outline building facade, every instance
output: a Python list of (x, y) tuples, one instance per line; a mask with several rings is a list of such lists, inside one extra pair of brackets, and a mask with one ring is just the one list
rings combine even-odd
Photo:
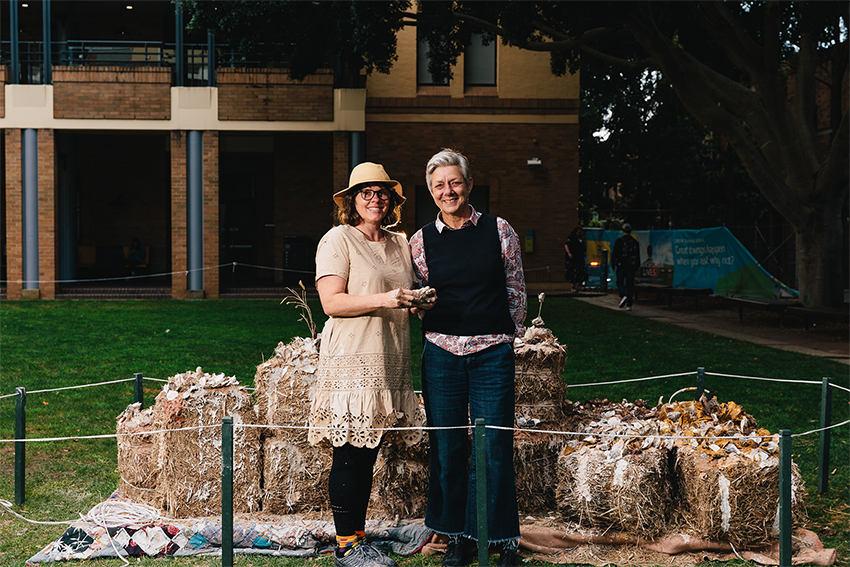
[[(444, 147), (454, 147), (470, 157), (474, 180), (472, 203), (479, 209), (506, 218), (518, 232), (524, 244), (523, 263), (531, 289), (549, 289), (562, 283), (563, 241), (578, 221), (578, 76), (555, 77), (550, 73), (548, 55), (497, 45), (476, 45), (454, 69), (452, 81), (437, 85), (427, 72), (415, 27), (405, 27), (398, 35), (398, 59), (390, 73), (365, 76), (365, 88), (342, 88), (330, 65), (299, 83), (288, 78), (286, 68), (259, 67), (208, 37), (191, 37), (171, 2), (66, 2), (5, 3), (11, 25), (2, 32), (0, 76), (0, 126), (2, 133), (3, 184), (0, 276), (7, 299), (81, 297), (103, 287), (158, 290), (159, 298), (213, 298), (235, 296), (246, 288), (281, 288), (301, 281), (311, 286), (316, 242), (332, 226), (333, 192), (347, 186), (349, 169), (362, 161), (380, 162), (403, 186), (407, 199), (399, 229), (409, 235), (434, 218), (437, 210), (424, 183), (424, 166), (430, 156)], [(135, 246), (140, 244), (141, 258), (132, 259)]]

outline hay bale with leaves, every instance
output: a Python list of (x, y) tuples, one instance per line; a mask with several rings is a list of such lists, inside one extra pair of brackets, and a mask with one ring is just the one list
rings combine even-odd
[[(703, 397), (699, 400), (662, 405), (659, 417), (678, 434), (694, 438), (677, 441), (675, 476), (682, 502), (682, 527), (701, 538), (727, 541), (739, 546), (763, 544), (778, 536), (779, 472), (779, 455), (778, 438), (765, 429), (758, 428), (755, 419), (734, 402), (720, 403), (714, 398)], [(797, 526), (805, 522), (804, 487), (797, 465), (792, 462), (792, 519)]]
[(162, 504), (160, 495), (156, 491), (159, 474), (154, 435), (148, 432), (155, 430), (152, 407), (141, 411), (141, 404), (137, 402), (128, 406), (117, 418), (117, 458), (120, 481), (119, 487), (122, 496), (131, 501), (161, 508)]
[(556, 492), (558, 507), (564, 517), (577, 522), (582, 526), (615, 530), (650, 538), (663, 534), (667, 527), (666, 520), (670, 506), (669, 484), (667, 480), (668, 466), (668, 454), (665, 448), (650, 447), (637, 453), (629, 452), (624, 439), (619, 439), (608, 451), (592, 446), (583, 446), (578, 449), (566, 446), (559, 457), (559, 481)]
[(247, 513), (260, 511), (262, 456), (259, 428), (253, 427), (239, 427), (239, 425), (257, 425), (258, 415), (252, 397), (234, 377), (226, 377), (222, 374), (207, 374), (199, 367), (195, 370), (172, 376), (157, 397), (154, 407), (154, 421), (158, 429), (169, 430), (157, 435), (157, 460), (160, 471), (157, 491), (167, 513), (172, 517), (191, 517), (217, 515), (221, 512), (221, 425), (224, 417), (232, 417), (234, 425), (233, 500), (233, 511)]
[(300, 429), (308, 426), (310, 403), (314, 395), (319, 355), (319, 339), (296, 337), (289, 344), (279, 343), (272, 358), (258, 365), (254, 380), (256, 389), (255, 394), (262, 421), (270, 427), (263, 431), (264, 436), (286, 439), (291, 442), (306, 443), (307, 434), (305, 429)]

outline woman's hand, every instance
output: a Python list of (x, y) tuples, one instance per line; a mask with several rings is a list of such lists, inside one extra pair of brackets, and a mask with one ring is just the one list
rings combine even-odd
[(416, 291), (414, 290), (399, 288), (386, 293), (385, 307), (393, 309), (398, 308), (408, 308), (413, 307), (416, 296)]

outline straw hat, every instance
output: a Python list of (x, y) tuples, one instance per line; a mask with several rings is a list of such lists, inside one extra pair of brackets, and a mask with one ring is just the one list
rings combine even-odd
[(333, 197), (336, 204), (341, 207), (343, 206), (343, 200), (346, 193), (353, 188), (359, 185), (379, 183), (388, 185), (395, 191), (400, 198), (402, 204), (406, 200), (402, 193), (402, 187), (399, 182), (391, 179), (382, 165), (370, 162), (363, 162), (358, 165), (351, 171), (349, 185), (346, 189), (336, 192)]

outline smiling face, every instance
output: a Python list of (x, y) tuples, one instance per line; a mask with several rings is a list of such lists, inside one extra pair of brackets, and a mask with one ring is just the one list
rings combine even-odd
[(454, 225), (459, 221), (463, 221), (469, 218), (471, 214), (471, 210), (469, 206), (469, 198), (472, 187), (472, 178), (467, 185), (458, 166), (451, 165), (438, 167), (432, 172), (430, 191), (435, 202), (442, 213), (443, 222), (454, 228), (460, 228)]
[[(356, 210), (362, 221), (373, 225), (380, 226), (380, 223), (389, 212), (391, 202), (389, 198), (391, 190), (377, 184), (372, 184), (361, 187), (359, 192), (354, 197)], [(364, 192), (370, 191), (374, 193), (368, 201), (364, 197)]]

